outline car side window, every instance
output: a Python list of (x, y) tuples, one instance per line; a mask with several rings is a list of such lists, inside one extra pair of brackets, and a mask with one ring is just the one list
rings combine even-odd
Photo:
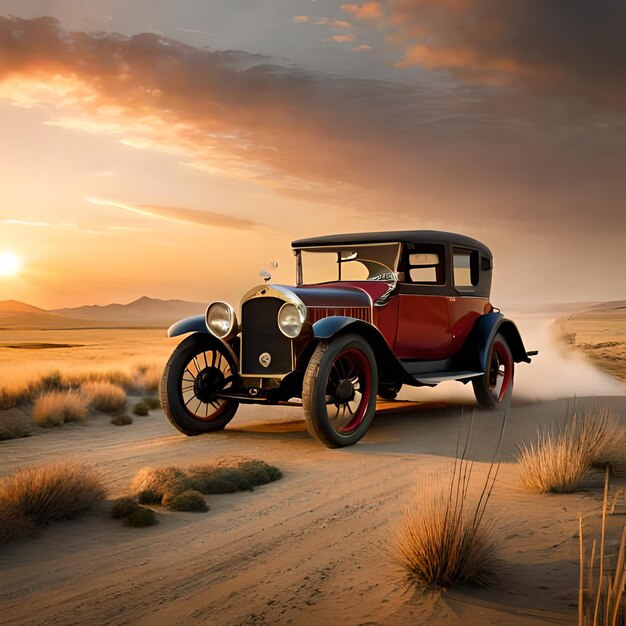
[(408, 255), (408, 272), (411, 283), (423, 284), (440, 285), (445, 284), (444, 248), (439, 246), (416, 246)]
[(475, 251), (455, 248), (453, 251), (453, 268), (454, 286), (463, 289), (471, 289), (477, 285), (479, 276), (478, 259), (478, 253)]

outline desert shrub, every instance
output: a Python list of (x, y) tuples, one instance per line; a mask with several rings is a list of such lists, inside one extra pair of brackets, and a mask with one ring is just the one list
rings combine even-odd
[(10, 540), (29, 535), (34, 529), (34, 524), (32, 519), (23, 515), (15, 505), (0, 501), (0, 545)]
[(14, 408), (31, 399), (38, 388), (38, 381), (28, 378), (23, 377), (10, 380), (4, 379), (0, 388), (0, 410), (6, 410)]
[(157, 397), (153, 396), (145, 396), (142, 401), (148, 406), (150, 410), (155, 410), (161, 408), (160, 400)]
[(29, 518), (38, 525), (45, 525), (58, 520), (72, 518), (90, 508), (99, 500), (105, 497), (106, 491), (102, 479), (98, 473), (82, 465), (66, 463), (25, 468), (17, 471), (0, 481), (0, 504), (13, 509), (23, 516)]
[(142, 401), (138, 401), (134, 406), (133, 409), (133, 413), (138, 416), (147, 416), (149, 413), (149, 405)]
[(151, 509), (143, 507), (140, 507), (128, 516), (125, 523), (130, 526), (135, 527), (145, 527), (154, 525), (158, 523), (158, 520), (155, 512)]
[(137, 498), (142, 503), (154, 503), (159, 504), (166, 493), (179, 493), (192, 488), (192, 484), (183, 471), (175, 467), (163, 467), (157, 468), (147, 467), (140, 470), (131, 481), (130, 490)]
[(80, 387), (88, 383), (109, 383), (130, 390), (132, 381), (129, 373), (121, 370), (84, 370), (67, 372), (62, 374), (62, 387), (65, 389)]
[(49, 391), (60, 391), (64, 389), (61, 372), (55, 370), (51, 372), (45, 374), (41, 376), (39, 383), (39, 390), (44, 392)]
[(112, 417), (110, 423), (117, 426), (129, 425), (133, 423), (133, 418), (126, 414), (123, 414)]
[(32, 421), (28, 415), (24, 414), (11, 414), (7, 412), (0, 413), (0, 441), (30, 436), (31, 432)]
[(116, 411), (122, 409), (126, 406), (127, 400), (126, 394), (123, 388), (118, 385), (109, 382), (101, 381), (99, 382), (88, 382), (81, 385), (81, 392), (90, 407), (98, 411), (107, 412)]
[(203, 494), (196, 490), (191, 489), (177, 494), (175, 493), (166, 493), (162, 500), (162, 505), (171, 510), (182, 511), (205, 512), (208, 510)]
[(133, 388), (149, 392), (154, 392), (159, 389), (159, 385), (163, 370), (163, 366), (158, 364), (152, 363), (154, 364), (140, 364), (132, 367), (130, 375)]
[(242, 461), (220, 461), (211, 465), (198, 465), (183, 469), (175, 467), (144, 468), (137, 473), (131, 482), (130, 490), (141, 503), (161, 503), (165, 494), (176, 495), (189, 490), (194, 490), (204, 494), (230, 493), (243, 490), (249, 490), (282, 477), (282, 472), (277, 468), (269, 465), (262, 461), (250, 460)]
[(570, 492), (575, 490), (594, 464), (615, 460), (617, 456), (624, 455), (624, 450), (616, 442), (623, 441), (625, 428), (619, 424), (608, 410), (604, 409), (599, 411), (586, 413), (579, 417), (574, 413), (567, 420), (565, 424), (554, 429), (539, 430), (537, 443), (521, 444), (518, 460), (520, 481), (529, 489), (539, 492)]
[(64, 423), (71, 422), (84, 421), (87, 416), (87, 409), (84, 399), (78, 394), (74, 392), (67, 392), (51, 391), (43, 394), (38, 397), (33, 408), (33, 419), (40, 426), (45, 427), (62, 425)]
[(138, 502), (133, 497), (124, 497), (116, 500), (113, 504), (111, 511), (111, 516), (115, 519), (121, 519), (126, 518), (141, 508)]

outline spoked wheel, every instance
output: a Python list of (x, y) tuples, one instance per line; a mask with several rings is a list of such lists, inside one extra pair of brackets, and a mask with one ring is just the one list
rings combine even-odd
[(481, 376), (472, 380), (477, 401), (481, 407), (493, 409), (501, 406), (508, 394), (512, 391), (514, 370), (514, 363), (511, 351), (505, 339), (501, 334), (497, 334), (491, 345), (485, 373)]
[(347, 335), (328, 342), (323, 342), (318, 345), (308, 365), (303, 382), (303, 404), (305, 417), (309, 433), (327, 446), (332, 448), (352, 445), (361, 439), (367, 430), (374, 416), (376, 393), (378, 386), (378, 376), (374, 355), (369, 344), (358, 335)]
[(165, 368), (160, 387), (161, 403), (170, 422), (180, 431), (187, 435), (194, 435), (223, 429), (236, 413), (238, 406), (237, 402), (219, 398), (216, 394), (232, 385), (237, 371), (237, 365), (233, 357), (217, 340), (206, 334), (196, 333), (181, 342), (170, 358)]

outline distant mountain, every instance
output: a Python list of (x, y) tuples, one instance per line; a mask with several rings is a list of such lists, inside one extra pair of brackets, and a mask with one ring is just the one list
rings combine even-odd
[[(83, 319), (76, 319), (66, 316), (59, 315), (15, 300), (9, 300), (5, 301), (0, 301), (0, 329), (55, 329), (82, 328), (94, 325)], [(104, 324), (103, 325), (109, 326), (112, 324)]]
[(602, 303), (595, 306), (591, 307), (591, 309), (598, 310), (607, 310), (622, 309), (626, 309), (626, 300), (620, 300), (618, 301), (611, 301)]
[(180, 300), (165, 300), (150, 298), (145, 296), (126, 304), (90, 305), (73, 308), (66, 308), (54, 310), (50, 312), (57, 315), (68, 316), (75, 319), (88, 320), (92, 322), (104, 322), (115, 323), (119, 325), (125, 324), (135, 326), (167, 326), (184, 317), (205, 313), (207, 303), (192, 302)]

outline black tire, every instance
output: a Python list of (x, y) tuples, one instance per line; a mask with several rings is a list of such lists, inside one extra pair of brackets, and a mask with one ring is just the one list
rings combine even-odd
[[(313, 353), (306, 370), (303, 383), (303, 408), (308, 431), (312, 437), (316, 438), (327, 447), (334, 448), (353, 445), (363, 437), (370, 425), (376, 411), (376, 395), (378, 384), (378, 373), (374, 354), (369, 344), (360, 335), (348, 334), (327, 342), (320, 342)], [(328, 397), (333, 397), (335, 401), (329, 401)]]
[(165, 367), (160, 385), (160, 400), (165, 413), (172, 425), (186, 435), (191, 436), (223, 429), (234, 416), (239, 406), (237, 401), (217, 399), (212, 392), (222, 389), (230, 384), (229, 378), (237, 374), (237, 363), (230, 353), (222, 347), (219, 341), (204, 333), (195, 333), (181, 342), (174, 351)]
[(392, 401), (396, 399), (399, 392), (402, 386), (401, 384), (396, 386), (388, 387), (380, 387), (378, 391), (378, 396), (385, 400)]
[(494, 338), (489, 348), (486, 371), (482, 376), (472, 379), (475, 396), (480, 407), (490, 409), (496, 409), (501, 407), (512, 392), (514, 373), (514, 363), (511, 351), (503, 335), (498, 333)]

